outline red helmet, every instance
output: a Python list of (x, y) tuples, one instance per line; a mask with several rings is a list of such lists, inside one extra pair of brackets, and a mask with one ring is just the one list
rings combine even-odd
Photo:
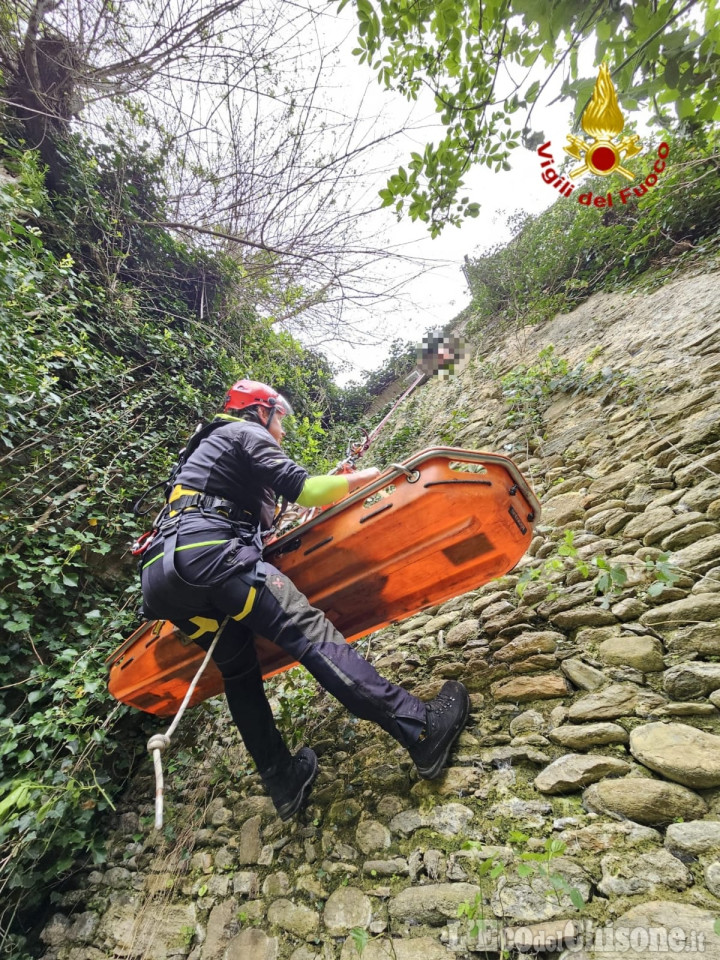
[(264, 383), (244, 379), (236, 382), (228, 391), (223, 408), (224, 412), (238, 411), (255, 406), (261, 406), (284, 415), (293, 413), (291, 405), (280, 393)]

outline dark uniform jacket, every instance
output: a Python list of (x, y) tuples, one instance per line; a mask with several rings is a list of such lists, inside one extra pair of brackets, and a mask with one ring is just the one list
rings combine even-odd
[(213, 430), (190, 456), (175, 479), (176, 484), (230, 500), (252, 515), (252, 523), (266, 530), (271, 526), (274, 514), (276, 495), (284, 497), (290, 502), (296, 502), (309, 473), (285, 454), (267, 429), (259, 424), (247, 421), (230, 421)]
[[(215, 428), (190, 455), (174, 479), (174, 486), (230, 500), (246, 513), (241, 524), (215, 512), (201, 512), (197, 509), (186, 510), (180, 518), (175, 560), (177, 571), (190, 583), (202, 584), (217, 583), (235, 571), (252, 567), (261, 555), (259, 539), (252, 535), (255, 530), (269, 530), (273, 520), (277, 495), (296, 502), (309, 473), (286, 455), (266, 428), (251, 421), (230, 421)], [(161, 564), (152, 562), (163, 546), (160, 538), (144, 558), (143, 568), (155, 576), (161, 571)]]

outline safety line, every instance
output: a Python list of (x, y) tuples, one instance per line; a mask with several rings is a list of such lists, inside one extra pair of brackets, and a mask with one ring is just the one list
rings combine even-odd
[(155, 805), (155, 830), (161, 830), (163, 825), (163, 809), (164, 783), (162, 767), (162, 753), (169, 745), (172, 737), (188, 705), (193, 693), (230, 618), (228, 615), (220, 626), (206, 654), (187, 691), (179, 709), (166, 733), (153, 735), (148, 741), (147, 748), (152, 755), (154, 767), (156, 784)]

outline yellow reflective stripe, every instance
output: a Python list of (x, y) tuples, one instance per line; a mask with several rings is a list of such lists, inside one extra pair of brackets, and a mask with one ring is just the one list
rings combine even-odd
[(182, 496), (193, 496), (201, 493), (202, 492), (189, 488), (185, 488), (181, 485), (176, 485), (172, 491), (168, 502), (172, 502)]
[[(217, 545), (230, 542), (229, 540), (224, 539), (220, 540), (214, 540), (201, 542), (193, 544), (185, 545), (176, 548), (175, 552), (200, 547), (211, 545)], [(162, 552), (143, 565), (142, 569), (144, 569), (159, 559), (165, 554)]]
[(176, 548), (175, 552), (200, 547), (211, 545), (216, 545), (231, 542), (225, 538), (221, 540), (215, 540), (200, 542), (192, 544), (180, 546)]
[(248, 594), (243, 610), (239, 614), (232, 617), (233, 620), (238, 621), (244, 619), (251, 611), (257, 592), (255, 587), (251, 587)]
[(195, 640), (207, 633), (215, 633), (219, 628), (219, 623), (215, 619), (198, 616), (199, 617), (190, 618), (189, 622), (194, 624), (199, 627), (198, 631), (192, 635), (188, 635), (191, 640)]

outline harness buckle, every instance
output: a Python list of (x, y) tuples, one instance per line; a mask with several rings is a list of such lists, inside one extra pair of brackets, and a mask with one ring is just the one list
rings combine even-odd
[(196, 508), (203, 513), (209, 512), (218, 513), (233, 522), (254, 526), (252, 522), (252, 514), (232, 501), (225, 498), (202, 492), (197, 492), (184, 494), (170, 501), (167, 506), (172, 513), (179, 515), (190, 509)]

